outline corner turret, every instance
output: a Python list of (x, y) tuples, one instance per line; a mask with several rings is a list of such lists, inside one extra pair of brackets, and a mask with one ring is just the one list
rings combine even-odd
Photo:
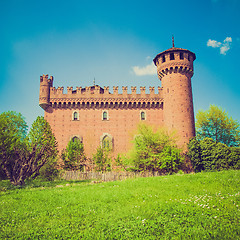
[(40, 76), (40, 87), (39, 100), (39, 104), (45, 111), (50, 105), (50, 87), (54, 86), (53, 85), (53, 78), (51, 75), (49, 79), (48, 80), (48, 75), (42, 75), (44, 76)]

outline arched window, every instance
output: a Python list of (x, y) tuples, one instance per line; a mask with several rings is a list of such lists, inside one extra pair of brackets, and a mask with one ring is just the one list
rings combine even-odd
[(109, 136), (105, 136), (102, 141), (102, 147), (105, 148), (110, 148), (110, 146), (111, 140)]
[(112, 149), (113, 147), (113, 139), (111, 135), (106, 133), (104, 133), (101, 137), (100, 139), (101, 143), (101, 147), (105, 149)]
[(82, 143), (83, 141), (82, 137), (78, 135), (74, 135), (70, 137), (70, 139), (72, 142), (79, 141)]
[(146, 115), (145, 111), (141, 111), (140, 114), (140, 119), (142, 120), (146, 120)]
[(76, 136), (74, 136), (71, 140), (73, 141), (71, 142), (80, 141), (80, 139)]
[(79, 115), (77, 111), (74, 111), (72, 114), (72, 120), (75, 121), (79, 120)]
[(102, 112), (102, 120), (109, 120), (108, 111), (106, 110)]

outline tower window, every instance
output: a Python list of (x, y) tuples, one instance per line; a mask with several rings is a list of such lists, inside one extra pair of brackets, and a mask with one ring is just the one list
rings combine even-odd
[(181, 60), (185, 58), (184, 57), (182, 52), (180, 52), (180, 58)]
[(105, 120), (109, 120), (108, 111), (107, 112), (106, 110), (102, 112), (102, 120), (107, 121)]
[(174, 60), (175, 59), (174, 54), (175, 53), (170, 53), (170, 60)]
[(166, 61), (165, 56), (164, 54), (162, 57), (162, 63)]
[(74, 111), (72, 115), (72, 120), (75, 121), (79, 120), (79, 115), (77, 111)]
[(146, 115), (145, 111), (141, 111), (140, 114), (140, 120), (144, 121), (145, 119), (146, 121)]
[(190, 54), (188, 54), (188, 60), (191, 61)]

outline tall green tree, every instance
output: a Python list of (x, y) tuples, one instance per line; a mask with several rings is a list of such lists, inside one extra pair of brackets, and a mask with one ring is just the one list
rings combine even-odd
[(106, 144), (101, 147), (100, 145), (97, 149), (97, 150), (95, 154), (93, 154), (93, 162), (95, 165), (95, 170), (101, 172), (111, 171), (111, 165), (112, 161), (109, 155), (111, 151), (111, 150), (108, 144)]
[(30, 176), (33, 178), (39, 176), (44, 179), (51, 180), (58, 175), (57, 164), (57, 156), (58, 152), (57, 147), (57, 142), (55, 137), (48, 122), (42, 116), (38, 116), (32, 125), (28, 135), (28, 146), (29, 152), (34, 153), (35, 157), (33, 163), (35, 167), (34, 173)]
[(79, 138), (74, 138), (69, 141), (69, 142), (66, 149), (62, 153), (62, 159), (64, 163), (64, 169), (69, 170), (83, 170), (86, 159), (86, 156), (85, 156), (83, 143), (81, 142)]
[(206, 111), (199, 111), (196, 116), (197, 122), (196, 120), (196, 125), (197, 139), (202, 140), (207, 137), (212, 139), (216, 142), (220, 142), (227, 145), (228, 146), (239, 146), (240, 144), (240, 124), (236, 121), (229, 117), (227, 113), (220, 108), (214, 105), (210, 105), (210, 108)]
[(1, 114), (0, 119), (0, 126), (1, 130), (0, 137), (1, 142), (0, 149), (1, 165), (4, 172), (12, 184), (17, 185), (22, 185), (26, 179), (40, 175), (40, 169), (51, 159), (56, 157), (57, 153), (56, 145), (56, 141), (52, 133), (50, 126), (47, 122), (43, 117), (38, 117), (33, 124), (28, 136), (26, 136), (27, 129), (27, 125), (23, 118), (21, 114), (11, 112)]
[(13, 164), (17, 157), (15, 150), (17, 147), (18, 149), (25, 148), (26, 141), (25, 140), (27, 133), (28, 126), (27, 125), (24, 118), (21, 114), (22, 113), (18, 113), (11, 111), (7, 111), (9, 112), (3, 112), (0, 116), (0, 170), (1, 178), (4, 179), (8, 177), (8, 175), (7, 177), (8, 172), (12, 170)]
[(138, 128), (138, 133), (134, 140), (134, 144), (131, 156), (134, 166), (137, 171), (156, 171), (164, 173), (172, 173), (178, 171), (183, 161), (183, 157), (181, 155), (181, 150), (175, 146), (175, 139), (173, 135), (169, 135), (167, 132), (160, 128), (157, 132), (154, 132), (152, 128), (144, 124), (140, 124)]

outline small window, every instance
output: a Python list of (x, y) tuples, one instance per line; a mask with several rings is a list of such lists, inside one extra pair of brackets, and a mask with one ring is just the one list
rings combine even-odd
[(79, 120), (79, 115), (77, 111), (74, 111), (72, 115), (72, 120), (75, 121)]
[(175, 59), (174, 54), (175, 53), (170, 53), (170, 60), (174, 60)]
[(102, 120), (108, 120), (108, 112), (107, 111), (103, 111), (102, 116)]
[(191, 61), (190, 54), (188, 54), (188, 60)]
[(180, 52), (180, 59), (183, 60), (184, 58), (183, 54), (184, 53)]
[(141, 111), (140, 116), (141, 121), (142, 120), (146, 120), (146, 113), (143, 111)]
[(166, 61), (165, 56), (164, 54), (162, 57), (162, 63)]

